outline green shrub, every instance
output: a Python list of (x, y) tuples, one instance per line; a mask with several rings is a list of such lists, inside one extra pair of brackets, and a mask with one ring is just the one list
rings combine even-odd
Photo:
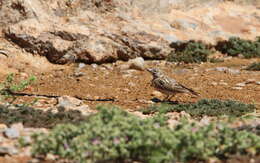
[(44, 111), (39, 109), (35, 109), (31, 107), (24, 106), (16, 107), (11, 109), (10, 107), (2, 105), (0, 105), (0, 123), (4, 123), (5, 124), (10, 125), (14, 123), (22, 123), (27, 127), (33, 127), (40, 128), (42, 127), (47, 128), (51, 128), (57, 125), (57, 124), (70, 123), (77, 124), (85, 119), (85, 117), (81, 115), (82, 114), (78, 111), (60, 111), (57, 113), (53, 113), (50, 108), (50, 110)]
[(119, 109), (112, 107), (100, 107), (100, 112), (91, 116), (84, 122), (79, 125), (74, 125), (70, 124), (57, 126), (48, 134), (35, 134), (33, 137), (34, 142), (32, 148), (34, 156), (41, 155), (53, 154), (63, 158), (80, 162), (110, 162), (108, 161), (117, 162), (137, 161), (154, 163), (161, 162), (173, 162), (180, 161), (184, 162), (192, 160), (206, 160), (213, 157), (224, 158), (234, 154), (249, 155), (255, 155), (260, 153), (260, 137), (252, 133), (244, 131), (240, 131), (230, 128), (223, 124), (218, 123), (214, 123), (204, 126), (200, 126), (194, 123), (182, 120), (175, 128), (169, 128), (166, 122), (167, 119), (161, 115), (143, 120)]
[(27, 79), (22, 81), (18, 83), (16, 83), (14, 79), (14, 75), (15, 74), (11, 73), (6, 78), (4, 82), (0, 83), (0, 100), (2, 95), (4, 100), (12, 99), (10, 101), (11, 104), (15, 101), (17, 97), (13, 94), (15, 93), (23, 90), (30, 85), (36, 80), (36, 77), (32, 76)]
[(194, 63), (208, 62), (208, 57), (212, 52), (209, 45), (207, 45), (201, 42), (197, 42), (193, 40), (186, 42), (180, 42), (172, 43), (171, 42), (170, 47), (175, 49), (174, 51), (169, 54), (168, 59), (170, 61), (175, 62)]
[(247, 40), (242, 39), (238, 37), (231, 37), (229, 40), (225, 41), (219, 41), (215, 47), (215, 49), (223, 53), (223, 54), (227, 54), (231, 56), (237, 56), (240, 54), (241, 54), (246, 58), (260, 57), (260, 40), (259, 36), (255, 41)]
[(256, 71), (260, 71), (260, 62), (256, 62), (251, 64), (245, 69), (247, 70)]
[(177, 112), (184, 111), (190, 114), (191, 116), (202, 117), (203, 115), (214, 116), (228, 115), (231, 116), (240, 116), (247, 113), (252, 112), (256, 109), (254, 105), (248, 104), (244, 104), (236, 101), (226, 100), (228, 101), (223, 101), (216, 99), (202, 99), (196, 103), (190, 104), (167, 105), (156, 106), (152, 106), (145, 109), (143, 111), (144, 114), (154, 113), (155, 112), (164, 113), (176, 111)]

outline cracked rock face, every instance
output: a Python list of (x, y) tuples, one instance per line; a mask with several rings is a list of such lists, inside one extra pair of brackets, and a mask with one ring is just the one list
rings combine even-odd
[[(232, 35), (236, 35), (246, 38), (253, 38), (260, 34), (256, 29), (260, 24), (257, 18), (260, 13), (256, 8), (241, 8), (235, 5), (233, 6), (215, 3), (213, 7), (209, 6), (205, 6), (188, 11), (177, 10), (171, 6), (182, 2), (169, 0), (154, 0), (150, 1), (144, 0), (138, 1), (134, 0), (130, 1), (126, 0), (93, 0), (89, 1), (81, 0), (68, 1), (60, 0), (46, 0), (46, 2), (41, 0), (7, 0), (0, 3), (0, 30), (3, 29), (4, 37), (16, 44), (28, 52), (44, 56), (52, 63), (64, 64), (72, 62), (99, 63), (115, 62), (117, 60), (122, 60), (126, 61), (138, 57), (142, 57), (145, 59), (165, 59), (171, 51), (169, 44), (173, 42), (192, 39), (201, 40), (208, 42), (213, 42), (219, 39), (226, 39)], [(241, 19), (234, 19), (241, 14), (246, 15)], [(229, 20), (233, 20), (229, 26)], [(233, 18), (227, 19), (228, 16)]]

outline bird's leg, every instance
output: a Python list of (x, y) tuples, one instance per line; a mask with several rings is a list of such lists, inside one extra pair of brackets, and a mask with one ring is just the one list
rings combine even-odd
[(170, 95), (167, 95), (163, 100), (163, 101), (167, 101), (168, 100)]
[(171, 98), (175, 96), (175, 94), (173, 94), (169, 96), (168, 100), (169, 100), (170, 102)]

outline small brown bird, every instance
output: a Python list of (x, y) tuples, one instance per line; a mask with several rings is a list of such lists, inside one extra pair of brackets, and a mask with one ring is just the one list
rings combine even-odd
[(175, 95), (179, 93), (190, 93), (196, 96), (200, 95), (199, 94), (193, 90), (189, 88), (188, 88), (183, 85), (179, 83), (175, 80), (163, 74), (159, 69), (155, 68), (148, 68), (147, 71), (151, 73), (153, 76), (153, 77), (151, 85), (156, 89), (164, 94), (166, 94), (167, 95), (165, 99), (163, 100), (169, 100)]

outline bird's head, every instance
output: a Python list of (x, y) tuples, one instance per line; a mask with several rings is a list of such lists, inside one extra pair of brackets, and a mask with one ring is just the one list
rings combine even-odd
[(147, 68), (147, 71), (151, 73), (155, 79), (156, 78), (163, 76), (163, 73), (157, 68)]

